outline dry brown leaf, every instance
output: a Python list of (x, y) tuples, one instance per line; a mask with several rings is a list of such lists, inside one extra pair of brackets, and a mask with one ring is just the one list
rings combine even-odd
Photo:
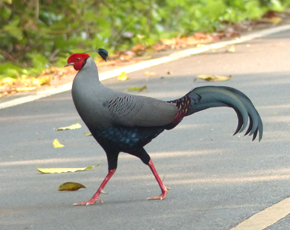
[(86, 188), (85, 186), (79, 183), (73, 182), (66, 182), (59, 186), (58, 191), (75, 191), (81, 188)]
[(174, 39), (160, 39), (160, 40), (164, 45), (171, 46), (176, 44), (176, 40)]
[(199, 75), (196, 77), (204, 80), (207, 81), (227, 81), (231, 79), (231, 75), (227, 76), (210, 75), (203, 74)]
[(144, 49), (144, 46), (140, 44), (136, 44), (138, 45), (134, 46), (132, 50), (135, 51), (142, 49)]
[(282, 18), (280, 17), (273, 17), (269, 19), (270, 22), (274, 24), (279, 24), (282, 20)]

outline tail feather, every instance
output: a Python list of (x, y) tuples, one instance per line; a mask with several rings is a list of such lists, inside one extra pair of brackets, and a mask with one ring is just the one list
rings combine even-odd
[(201, 100), (196, 104), (190, 107), (185, 116), (210, 108), (215, 107), (230, 107), (234, 109), (237, 115), (238, 119), (238, 125), (234, 135), (243, 131), (244, 131), (248, 124), (248, 116), (250, 122), (247, 130), (245, 135), (253, 135), (253, 139), (254, 141), (259, 131), (259, 142), (262, 138), (263, 134), (263, 126), (262, 121), (259, 114), (255, 108), (251, 101), (246, 95), (239, 91), (233, 88), (228, 87), (216, 86), (205, 86), (203, 87), (199, 87), (194, 89), (186, 95), (190, 97), (197, 94), (201, 96)]

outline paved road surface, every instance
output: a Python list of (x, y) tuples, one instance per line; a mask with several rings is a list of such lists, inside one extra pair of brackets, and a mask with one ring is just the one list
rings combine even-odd
[[(73, 105), (70, 91), (19, 106), (8, 108), (0, 111), (1, 138), (0, 169), (0, 230), (32, 229), (39, 230), (82, 229), (131, 230), (188, 229), (230, 229), (257, 213), (290, 196), (290, 67), (290, 31), (236, 45), (236, 53), (225, 53), (226, 48), (197, 55), (129, 74), (130, 81), (118, 82), (114, 78), (103, 83), (122, 92), (132, 86), (141, 86), (146, 85), (149, 89), (138, 94), (165, 99), (172, 99), (182, 96), (194, 87), (211, 84), (235, 87), (247, 94), (256, 106), (264, 122), (264, 138), (260, 143), (242, 135), (232, 136), (237, 124), (237, 119), (234, 111), (227, 108), (210, 109), (185, 119), (177, 128), (169, 132), (165, 132), (146, 147), (149, 152), (165, 185), (172, 188), (164, 201), (147, 201), (146, 197), (160, 195), (159, 187), (149, 169), (138, 159), (125, 154), (120, 154), (118, 170), (105, 189), (109, 194), (102, 196), (104, 203), (86, 207), (76, 207), (71, 204), (89, 199), (97, 189), (107, 172), (106, 155), (92, 137), (86, 137), (83, 133), (88, 131), (79, 117)], [(76, 173), (45, 175), (38, 173), (35, 167), (84, 167), (101, 163), (101, 166), (88, 171)], [(201, 80), (193, 81), (198, 74), (232, 75), (232, 80), (225, 82), (208, 83)], [(88, 188), (73, 192), (61, 192), (57, 191), (59, 185), (68, 181), (83, 183)], [(290, 216), (285, 217), (266, 229), (289, 229)], [(71, 131), (57, 132), (55, 128), (72, 124), (79, 122), (84, 126), (80, 129)], [(56, 138), (66, 147), (58, 149), (52, 149), (52, 142)], [(157, 72), (159, 76), (144, 78), (144, 71)], [(172, 75), (166, 75), (169, 70)]]

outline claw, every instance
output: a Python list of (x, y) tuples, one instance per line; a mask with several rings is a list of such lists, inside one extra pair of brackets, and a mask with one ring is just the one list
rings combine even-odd
[(85, 205), (86, 206), (92, 205), (97, 201), (101, 202), (99, 203), (103, 203), (103, 202), (99, 197), (99, 195), (102, 193), (106, 193), (103, 190), (103, 189), (107, 183), (113, 175), (115, 173), (116, 169), (112, 169), (112, 171), (111, 169), (105, 178), (97, 191), (90, 200), (89, 200), (85, 202), (74, 203), (73, 205), (77, 206), (81, 206)]
[(99, 198), (95, 198), (97, 199), (91, 199), (85, 202), (74, 203), (73, 205), (76, 206), (85, 206), (83, 205), (87, 206), (95, 204), (95, 203), (97, 200), (101, 203), (103, 203), (103, 201)]
[(167, 195), (168, 190), (170, 190), (170, 187), (164, 187), (166, 188), (162, 189), (162, 192), (159, 196), (147, 198), (147, 200), (161, 200), (165, 199), (165, 198)]

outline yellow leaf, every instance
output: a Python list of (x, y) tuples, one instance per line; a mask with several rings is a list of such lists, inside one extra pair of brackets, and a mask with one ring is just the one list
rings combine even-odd
[(50, 85), (50, 80), (52, 79), (48, 76), (49, 77), (45, 77), (35, 78), (32, 80), (33, 84), (40, 85), (38, 86), (42, 85), (47, 84), (45, 85)]
[(231, 75), (227, 76), (221, 76), (213, 75), (209, 75), (201, 74), (203, 75), (199, 75), (196, 77), (204, 80), (207, 81), (227, 81), (231, 79)]
[(53, 147), (55, 148), (59, 148), (64, 147), (64, 145), (60, 144), (58, 140), (59, 139), (55, 139), (53, 142)]
[(237, 50), (235, 50), (235, 46), (233, 44), (228, 50), (227, 48), (227, 52), (229, 52), (233, 53)]
[(90, 169), (91, 169), (100, 165), (99, 163), (98, 165), (85, 167), (83, 168), (37, 168), (38, 171), (44, 174), (63, 173), (67, 173), (71, 172), (84, 171)]
[(93, 135), (89, 132), (85, 132), (85, 136), (91, 136)]
[(282, 18), (280, 17), (273, 17), (269, 19), (270, 22), (274, 24), (279, 24), (282, 20)]
[(122, 72), (118, 78), (119, 81), (124, 81), (130, 79), (126, 74), (125, 72)]
[(81, 188), (86, 188), (85, 186), (79, 183), (73, 182), (66, 182), (59, 186), (58, 190), (61, 191), (75, 191)]
[(146, 87), (148, 86), (144, 86), (142, 87), (132, 87), (127, 90), (128, 91), (139, 91), (140, 92), (148, 88)]
[(36, 89), (36, 87), (18, 87), (15, 89), (19, 92), (26, 91), (32, 91)]
[(15, 79), (8, 77), (7, 77), (2, 80), (1, 81), (6, 84), (13, 84), (15, 80)]
[(75, 123), (77, 124), (69, 125), (71, 126), (62, 127), (55, 129), (58, 131), (69, 130), (80, 129), (81, 128), (81, 124), (79, 123)]
[(143, 74), (146, 76), (154, 76), (158, 75), (158, 74), (154, 72), (149, 72), (147, 71)]

